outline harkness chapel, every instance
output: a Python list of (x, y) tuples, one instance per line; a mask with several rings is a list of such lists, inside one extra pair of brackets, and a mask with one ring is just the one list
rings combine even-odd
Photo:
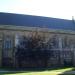
[[(25, 49), (24, 43), (25, 45), (25, 39), (23, 43), (23, 37), (27, 37), (28, 38), (35, 35), (36, 33), (42, 37), (43, 35), (44, 37), (44, 43), (48, 44), (47, 45), (47, 48), (44, 50), (49, 49), (47, 50), (51, 53), (52, 51), (52, 54), (48, 60), (47, 66), (49, 67), (52, 66), (63, 65), (61, 66), (68, 65), (73, 65), (74, 67), (75, 63), (75, 21), (73, 20), (69, 20), (56, 18), (46, 17), (39, 16), (27, 15), (20, 14), (6, 13), (0, 13), (0, 67), (3, 66), (18, 66), (18, 61), (15, 56), (16, 55), (17, 47), (18, 44), (20, 48), (24, 49), (22, 48), (24, 47)], [(26, 60), (25, 59), (23, 63), (22, 61), (23, 66), (27, 67), (27, 65), (30, 66), (28, 65), (32, 63), (32, 62), (27, 59)], [(36, 63), (34, 60), (33, 65), (34, 66), (38, 65), (34, 63)], [(41, 61), (40, 59), (39, 62), (39, 66), (41, 62)], [(20, 46), (20, 40), (21, 41), (21, 48)], [(42, 48), (39, 49), (43, 50)], [(27, 62), (28, 61), (30, 62)]]

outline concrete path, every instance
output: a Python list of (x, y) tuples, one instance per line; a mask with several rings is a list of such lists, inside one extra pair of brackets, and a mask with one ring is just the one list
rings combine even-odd
[(75, 75), (75, 71), (67, 71), (62, 74), (74, 74)]

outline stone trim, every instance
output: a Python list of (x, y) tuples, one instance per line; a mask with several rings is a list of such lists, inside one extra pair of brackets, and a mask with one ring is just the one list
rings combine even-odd
[(44, 28), (43, 26), (43, 28), (37, 27), (31, 27), (23, 26), (19, 26), (7, 25), (0, 25), (0, 30), (9, 30), (22, 31), (37, 31), (35, 30), (42, 32), (48, 32), (55, 33), (66, 34), (70, 34), (75, 35), (75, 31), (69, 30), (57, 29)]

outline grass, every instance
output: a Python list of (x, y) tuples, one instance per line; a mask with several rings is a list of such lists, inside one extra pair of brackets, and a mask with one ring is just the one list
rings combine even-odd
[[(40, 70), (23, 70), (17, 71), (19, 70), (15, 71), (12, 70), (8, 72), (1, 72), (0, 75), (58, 75), (63, 73), (67, 71), (70, 71), (74, 69), (73, 67), (67, 68), (68, 67), (64, 68), (58, 68), (52, 69)], [(65, 73), (65, 75), (66, 75), (66, 74)]]

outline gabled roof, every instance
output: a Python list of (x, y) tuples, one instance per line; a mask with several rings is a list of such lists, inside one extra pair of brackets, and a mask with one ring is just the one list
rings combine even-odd
[(22, 26), (36, 27), (44, 27), (52, 29), (60, 29), (67, 30), (71, 30), (75, 31), (75, 23), (71, 20), (60, 19), (56, 18), (46, 17), (37, 16), (29, 15), (18, 14), (6, 13), (2, 13), (1, 11), (0, 16), (0, 25), (9, 25)]

